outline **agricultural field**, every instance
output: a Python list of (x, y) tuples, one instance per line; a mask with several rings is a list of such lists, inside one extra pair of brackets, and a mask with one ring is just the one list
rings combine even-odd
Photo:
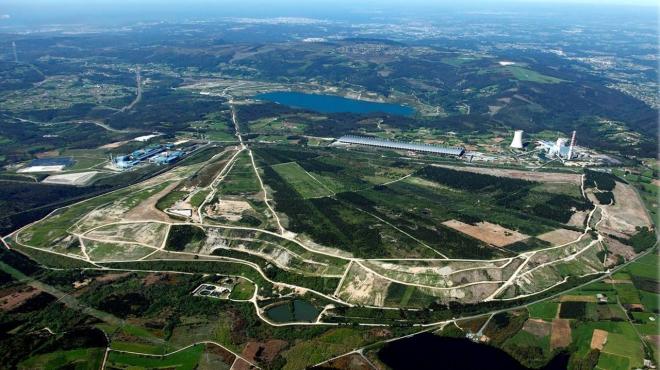
[[(526, 366), (534, 367), (543, 366), (555, 356), (557, 350), (566, 350), (573, 354), (570, 359), (570, 368), (623, 369), (643, 368), (644, 360), (657, 361), (658, 313), (657, 309), (623, 302), (630, 295), (640, 296), (645, 290), (632, 282), (650, 278), (656, 284), (658, 280), (657, 271), (652, 276), (644, 278), (644, 269), (658, 264), (658, 252), (654, 250), (624, 268), (609, 278), (528, 306), (525, 313), (515, 311), (502, 317), (494, 316), (484, 331), (486, 337), (480, 339), (505, 351)], [(451, 336), (460, 336), (478, 331), (484, 324), (483, 320), (475, 324), (461, 323), (459, 333), (452, 332)], [(620, 289), (621, 285), (627, 286), (625, 290)]]

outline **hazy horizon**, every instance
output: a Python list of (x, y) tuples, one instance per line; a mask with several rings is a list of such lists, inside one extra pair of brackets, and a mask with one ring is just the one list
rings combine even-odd
[[(326, 0), (302, 3), (295, 1), (284, 1), (270, 2), (261, 0), (225, 1), (194, 0), (183, 3), (170, 0), (148, 0), (144, 1), (128, 0), (109, 1), (105, 0), (89, 2), (78, 0), (53, 1), (49, 0), (20, 1), (9, 0), (0, 5), (0, 26), (24, 26), (54, 24), (123, 24), (139, 22), (167, 21), (206, 20), (231, 17), (250, 17), (259, 18), (282, 17), (303, 17), (336, 20), (360, 19), (377, 16), (389, 18), (416, 16), (427, 19), (452, 13), (457, 14), (517, 15), (526, 16), (554, 16), (561, 14), (573, 18), (600, 16), (616, 18), (637, 17), (657, 22), (658, 11), (657, 2), (646, 0), (534, 0), (530, 1), (516, 0), (499, 1), (469, 0), (457, 4), (450, 2), (410, 1), (403, 5), (394, 1), (376, 1), (372, 0), (352, 1), (330, 1)], [(655, 8), (655, 12), (649, 12), (649, 7)]]

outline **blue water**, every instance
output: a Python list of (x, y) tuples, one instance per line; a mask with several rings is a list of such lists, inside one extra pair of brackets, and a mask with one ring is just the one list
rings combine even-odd
[(315, 321), (319, 314), (319, 311), (310, 302), (297, 299), (292, 302), (288, 302), (276, 305), (266, 310), (266, 315), (273, 320), (277, 322), (292, 322), (296, 321), (301, 322), (311, 322)]
[(384, 113), (405, 116), (410, 116), (415, 113), (414, 109), (410, 107), (402, 105), (385, 103), (377, 103), (345, 98), (337, 96), (330, 95), (310, 94), (297, 92), (278, 91), (267, 93), (259, 94), (254, 97), (257, 99), (269, 101), (293, 107), (316, 111), (323, 113), (335, 113), (346, 112), (362, 114), (373, 113)]

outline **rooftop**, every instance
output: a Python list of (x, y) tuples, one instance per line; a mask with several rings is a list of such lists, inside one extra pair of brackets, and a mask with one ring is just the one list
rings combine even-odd
[(338, 141), (342, 143), (366, 145), (395, 149), (415, 151), (439, 154), (460, 156), (465, 152), (465, 148), (459, 147), (448, 147), (435, 145), (385, 140), (385, 139), (349, 135), (339, 137)]

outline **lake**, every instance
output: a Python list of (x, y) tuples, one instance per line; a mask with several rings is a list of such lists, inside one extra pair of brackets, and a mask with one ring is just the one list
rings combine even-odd
[(332, 95), (310, 94), (306, 93), (282, 91), (257, 94), (254, 98), (277, 103), (293, 107), (325, 113), (335, 113), (346, 112), (362, 114), (373, 113), (384, 113), (405, 116), (412, 116), (416, 111), (410, 107), (402, 105), (386, 103), (378, 103), (346, 98)]
[(277, 322), (311, 322), (315, 321), (320, 313), (315, 306), (308, 302), (303, 300), (295, 300), (292, 302), (288, 302), (276, 305), (266, 310), (266, 315), (271, 319)]
[[(394, 370), (414, 369), (419, 370), (453, 369), (470, 370), (496, 369), (517, 370), (529, 370), (505, 352), (497, 348), (488, 345), (477, 343), (464, 338), (441, 337), (430, 333), (422, 333), (408, 338), (389, 343), (378, 352), (379, 359)], [(567, 368), (569, 355), (565, 354), (559, 354), (544, 367), (538, 370), (563, 370)]]

